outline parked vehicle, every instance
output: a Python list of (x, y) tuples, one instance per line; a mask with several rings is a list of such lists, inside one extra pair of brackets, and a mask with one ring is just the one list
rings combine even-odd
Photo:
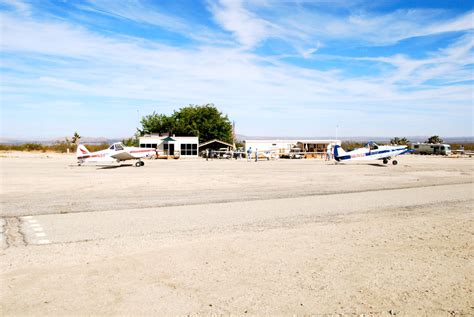
[(414, 143), (416, 144), (411, 144), (411, 148), (412, 148), (414, 154), (429, 155), (449, 155), (452, 153), (451, 148), (449, 144), (439, 144), (419, 143)]
[(302, 151), (299, 147), (293, 147), (286, 153), (282, 154), (281, 158), (282, 157), (284, 158), (295, 159), (300, 159), (304, 158), (304, 155)]

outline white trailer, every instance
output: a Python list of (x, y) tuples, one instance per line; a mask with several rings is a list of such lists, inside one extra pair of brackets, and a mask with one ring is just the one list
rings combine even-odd
[(414, 154), (429, 155), (449, 155), (452, 153), (451, 148), (449, 144), (439, 144), (419, 143), (413, 143), (415, 144), (411, 144), (411, 150), (412, 148)]

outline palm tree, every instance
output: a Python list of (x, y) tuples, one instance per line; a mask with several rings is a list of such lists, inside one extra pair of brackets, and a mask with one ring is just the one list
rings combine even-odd
[(427, 139), (426, 143), (435, 144), (439, 144), (444, 142), (443, 139), (436, 135), (429, 137), (428, 140)]
[(78, 142), (81, 137), (77, 132), (78, 131), (74, 132), (74, 134), (72, 138), (72, 143), (74, 146), (75, 149), (77, 146), (77, 144)]
[(391, 142), (389, 143), (396, 145), (408, 145), (410, 142), (407, 138), (403, 137), (404, 138), (395, 137), (389, 141)]

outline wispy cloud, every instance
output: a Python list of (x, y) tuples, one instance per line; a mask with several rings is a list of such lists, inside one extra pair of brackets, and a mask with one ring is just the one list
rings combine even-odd
[[(227, 29), (235, 33), (237, 37), (250, 46), (270, 37), (282, 39), (294, 44), (296, 39), (306, 42), (345, 40), (350, 39), (372, 45), (393, 44), (405, 39), (442, 33), (464, 31), (473, 29), (474, 13), (471, 11), (459, 16), (448, 18), (442, 10), (422, 9), (402, 9), (382, 14), (378, 14), (350, 8), (343, 15), (336, 15), (327, 11), (307, 10), (305, 1), (287, 1), (269, 4), (258, 2), (251, 2), (245, 10), (240, 1), (227, 1), (232, 4), (215, 4), (211, 6), (216, 19)], [(253, 27), (256, 31), (252, 32)]]
[(1, 4), (5, 5), (10, 8), (19, 13), (25, 15), (29, 15), (31, 12), (31, 6), (26, 2), (19, 0), (1, 0), (0, 3)]
[(389, 57), (367, 58), (359, 58), (363, 60), (380, 61), (394, 66), (395, 70), (392, 72), (391, 76), (387, 77), (386, 82), (408, 84), (416, 87), (431, 80), (437, 80), (438, 84), (474, 80), (474, 76), (469, 66), (474, 63), (473, 49), (474, 47), (474, 38), (470, 34), (461, 38), (451, 45), (436, 52), (432, 52), (429, 57), (422, 59), (414, 59), (401, 55), (397, 55)]
[(247, 10), (244, 6), (244, 2), (240, 0), (221, 0), (217, 2), (210, 2), (209, 7), (212, 12), (217, 23), (221, 25), (226, 30), (232, 33), (238, 41), (241, 44), (246, 48), (251, 48), (274, 33), (275, 26), (267, 20), (261, 18)]
[(224, 34), (218, 30), (214, 30), (202, 24), (191, 23), (186, 19), (190, 18), (178, 16), (162, 11), (152, 2), (147, 2), (143, 0), (116, 1), (96, 0), (87, 0), (86, 4), (79, 3), (74, 5), (81, 10), (87, 12), (87, 11), (127, 21), (161, 28), (173, 33), (179, 34), (184, 37), (198, 41), (214, 44), (229, 45), (230, 43)]
[(96, 0), (92, 1), (88, 0), (86, 5), (77, 4), (80, 9), (93, 11), (97, 13), (104, 14), (137, 22), (145, 23), (176, 31), (189, 30), (188, 24), (179, 17), (173, 16), (160, 12), (158, 8), (148, 6), (141, 1), (137, 0), (127, 1), (122, 1), (118, 2), (116, 1)]

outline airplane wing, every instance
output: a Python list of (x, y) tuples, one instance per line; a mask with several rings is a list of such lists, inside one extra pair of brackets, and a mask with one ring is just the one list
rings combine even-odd
[(135, 158), (135, 157), (129, 153), (125, 151), (122, 151), (115, 153), (109, 156), (117, 160), (123, 161), (124, 160), (136, 159)]

